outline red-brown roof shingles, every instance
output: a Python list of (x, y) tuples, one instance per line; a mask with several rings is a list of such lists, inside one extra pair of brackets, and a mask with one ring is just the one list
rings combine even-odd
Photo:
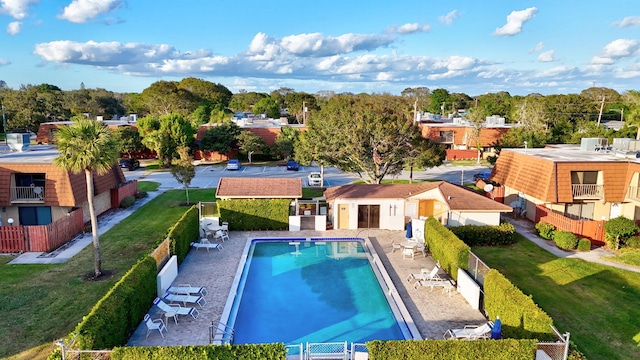
[(298, 178), (221, 178), (218, 185), (216, 193), (216, 198), (222, 199), (239, 198), (302, 198), (302, 179)]

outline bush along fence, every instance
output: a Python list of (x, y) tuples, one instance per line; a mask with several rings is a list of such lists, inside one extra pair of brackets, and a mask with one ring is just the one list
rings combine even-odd
[(429, 217), (425, 222), (425, 227), (424, 231), (425, 237), (425, 241), (428, 246), (433, 258), (437, 260), (441, 266), (453, 279), (457, 281), (458, 268), (467, 270), (470, 248), (462, 241), (450, 230), (445, 227), (433, 217)]
[(233, 360), (240, 359), (251, 360), (255, 359), (276, 360), (286, 360), (286, 355), (285, 346), (281, 343), (273, 344), (259, 344), (225, 345), (189, 346), (155, 347), (122, 347), (114, 348), (110, 356), (111, 360), (169, 359), (212, 360)]
[(187, 210), (174, 226), (169, 230), (168, 237), (170, 240), (170, 249), (171, 253), (177, 256), (179, 265), (186, 257), (190, 249), (190, 243), (199, 237), (199, 211), (196, 206), (192, 206), (189, 210)]
[(245, 231), (248, 230), (288, 230), (290, 206), (291, 200), (287, 199), (233, 199), (231, 200), (218, 200), (217, 202), (221, 218), (233, 225), (233, 230)]
[(437, 340), (415, 341), (371, 341), (366, 344), (369, 354), (369, 358), (378, 360), (395, 359), (416, 359), (429, 360), (452, 359), (466, 360), (487, 359), (500, 360), (523, 359), (533, 359), (537, 346), (535, 340), (526, 340), (504, 339), (505, 340), (483, 341)]
[(451, 227), (450, 230), (462, 241), (469, 246), (500, 246), (513, 244), (516, 242), (514, 225), (508, 222), (503, 222), (498, 226), (482, 225), (470, 225)]

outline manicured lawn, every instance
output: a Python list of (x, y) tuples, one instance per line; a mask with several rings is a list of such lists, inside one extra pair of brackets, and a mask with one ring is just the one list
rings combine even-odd
[(161, 183), (156, 182), (146, 181), (138, 181), (138, 190), (141, 191), (151, 192), (155, 191), (159, 188), (160, 184)]
[(640, 267), (640, 250), (633, 251), (628, 251), (624, 252), (617, 256), (606, 257), (607, 260), (616, 262), (633, 266)]
[[(0, 358), (29, 359), (45, 359), (54, 347), (53, 342), (71, 332), (92, 307), (108, 290), (142, 255), (146, 253), (167, 234), (168, 230), (182, 215), (189, 208), (179, 206), (185, 199), (184, 191), (176, 190), (162, 194), (145, 205), (100, 237), (103, 260), (103, 269), (113, 271), (114, 277), (103, 281), (89, 282), (83, 280), (84, 275), (93, 270), (93, 247), (90, 245), (65, 264), (53, 265), (7, 265), (12, 256), (0, 256), (0, 317), (2, 325), (0, 329)], [(192, 189), (189, 196), (193, 202), (212, 199), (216, 189)]]
[(479, 247), (472, 250), (491, 267), (498, 269), (526, 294), (531, 294), (534, 301), (538, 304), (554, 319), (554, 323), (560, 332), (570, 332), (572, 340), (589, 359), (627, 359), (638, 358), (640, 349), (640, 274), (577, 259), (557, 258), (520, 236), (518, 243), (509, 247)]

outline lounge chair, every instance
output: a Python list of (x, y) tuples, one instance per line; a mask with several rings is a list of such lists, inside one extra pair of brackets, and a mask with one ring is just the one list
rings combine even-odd
[(147, 329), (146, 339), (147, 338), (148, 338), (150, 332), (154, 330), (158, 330), (161, 336), (164, 338), (163, 331), (167, 331), (167, 329), (162, 319), (151, 319), (148, 313), (144, 317), (144, 321), (146, 325)]
[(492, 324), (489, 322), (481, 325), (468, 325), (461, 329), (450, 329), (446, 331), (443, 335), (443, 339), (459, 339), (466, 340), (487, 339), (491, 338)]
[(221, 229), (215, 232), (214, 239), (217, 240), (221, 240), (223, 243), (225, 240), (229, 240), (229, 234)]
[(170, 305), (166, 303), (160, 298), (155, 298), (153, 303), (162, 311), (166, 314), (171, 314), (165, 317), (174, 317), (174, 321), (177, 325), (177, 320), (176, 315), (190, 315), (196, 320), (199, 314), (196, 308), (187, 307), (183, 307), (177, 304)]
[(440, 280), (442, 279), (438, 274), (440, 267), (439, 263), (436, 263), (436, 264), (432, 270), (427, 269), (423, 268), (419, 274), (409, 274), (406, 280), (410, 282), (413, 280), (420, 280), (424, 281), (431, 280)]
[(446, 279), (434, 279), (432, 280), (418, 280), (414, 285), (414, 290), (418, 290), (422, 287), (429, 287), (432, 292), (435, 287), (443, 287), (443, 292), (447, 292), (451, 295), (450, 291), (454, 288), (454, 284), (450, 280)]
[(180, 284), (176, 286), (170, 286), (167, 290), (167, 292), (175, 294), (198, 295), (205, 296), (207, 295), (207, 291), (205, 287), (196, 287), (192, 286), (189, 284)]
[(163, 298), (171, 303), (178, 302), (182, 302), (183, 306), (187, 306), (187, 303), (192, 304), (197, 304), (201, 307), (206, 304), (206, 300), (201, 296), (195, 296), (191, 295), (179, 294), (166, 293)]
[(201, 248), (207, 249), (207, 253), (210, 249), (217, 249), (218, 251), (222, 251), (222, 245), (220, 244), (207, 243), (197, 242), (192, 242), (190, 245), (196, 249), (196, 251)]

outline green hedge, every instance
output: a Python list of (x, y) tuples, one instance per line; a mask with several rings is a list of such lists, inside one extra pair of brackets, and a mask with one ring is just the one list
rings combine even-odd
[(531, 296), (526, 295), (497, 270), (492, 269), (485, 275), (484, 288), (484, 303), (486, 311), (493, 320), (499, 315), (502, 325), (502, 330), (504, 338), (526, 339), (553, 340), (553, 331), (550, 326), (553, 322), (550, 316), (545, 313), (533, 300)]
[(564, 250), (572, 250), (576, 248), (578, 244), (579, 238), (574, 234), (570, 232), (566, 231), (555, 231), (554, 234), (553, 239), (557, 247)]
[(553, 239), (553, 234), (555, 230), (556, 230), (554, 225), (548, 223), (540, 222), (535, 225), (535, 227), (537, 235), (544, 239), (549, 240)]
[(430, 216), (425, 222), (425, 240), (434, 259), (438, 261), (443, 269), (456, 281), (457, 277), (458, 268), (468, 269), (468, 261), (470, 248), (451, 231), (442, 225), (439, 221)]
[(585, 238), (581, 238), (578, 243), (577, 250), (582, 251), (590, 251), (591, 249), (591, 242), (589, 239)]
[(88, 315), (84, 317), (67, 339), (67, 343), (75, 337), (72, 343), (72, 348), (87, 350), (94, 350), (105, 349), (126, 344), (130, 337), (139, 325), (141, 320), (147, 312), (152, 301), (156, 294), (156, 278), (157, 272), (156, 261), (151, 257), (147, 256), (134, 265), (94, 306)]
[(111, 360), (168, 360), (179, 359), (202, 360), (214, 359), (219, 360), (234, 360), (238, 359), (243, 360), (263, 359), (268, 360), (286, 360), (285, 346), (281, 343), (274, 344), (261, 344), (227, 345), (189, 346), (153, 347), (124, 347), (114, 348), (110, 356)]
[(190, 250), (190, 243), (199, 238), (199, 212), (197, 207), (193, 206), (188, 210), (183, 215), (169, 231), (168, 237), (170, 238), (170, 245), (171, 253), (176, 255), (179, 265), (184, 260)]
[(414, 341), (410, 340), (398, 341), (371, 341), (366, 344), (370, 359), (381, 360), (418, 359), (425, 360), (447, 360), (451, 359), (464, 360), (490, 359), (497, 360), (528, 359), (535, 359), (536, 340), (501, 339), (503, 340), (484, 340), (470, 341), (448, 340), (434, 340)]
[(470, 246), (498, 246), (514, 244), (516, 242), (514, 225), (507, 222), (505, 222), (498, 226), (484, 225), (468, 225), (452, 227), (450, 229), (458, 238)]
[(221, 218), (228, 222), (233, 230), (245, 231), (250, 230), (288, 230), (288, 226), (291, 200), (287, 199), (234, 199), (232, 200), (217, 200)]

